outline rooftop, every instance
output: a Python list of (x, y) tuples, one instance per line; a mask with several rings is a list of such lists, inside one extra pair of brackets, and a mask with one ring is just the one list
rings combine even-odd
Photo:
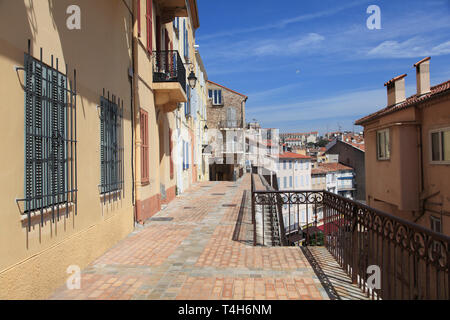
[(290, 152), (286, 152), (279, 154), (278, 158), (279, 157), (281, 159), (311, 159), (311, 157), (304, 155), (296, 153)]
[(340, 163), (320, 163), (319, 166), (319, 168), (325, 170), (329, 172), (344, 171), (353, 170), (353, 168), (346, 166)]
[(355, 122), (356, 125), (363, 125), (368, 122), (379, 118), (386, 115), (415, 106), (432, 99), (442, 95), (450, 93), (450, 80), (442, 83), (435, 86), (431, 87), (431, 92), (420, 96), (416, 94), (409, 97), (403, 102), (396, 105), (386, 107), (378, 111), (360, 119)]

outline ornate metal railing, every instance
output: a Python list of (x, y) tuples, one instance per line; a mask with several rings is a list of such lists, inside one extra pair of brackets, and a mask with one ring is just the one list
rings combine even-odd
[(219, 129), (231, 128), (244, 128), (244, 125), (242, 121), (240, 120), (220, 120), (218, 124)]
[(153, 82), (179, 82), (184, 91), (186, 92), (186, 70), (182, 60), (177, 50), (169, 50), (165, 51), (153, 51)]
[[(255, 211), (264, 210), (275, 203), (281, 221), (287, 222), (283, 225), (286, 245), (325, 246), (355, 283), (372, 299), (450, 299), (449, 275), (450, 237), (432, 231), (421, 226), (335, 194), (324, 191), (256, 191), (252, 182), (252, 206), (253, 222), (256, 226)], [(255, 232), (254, 245), (258, 245)]]

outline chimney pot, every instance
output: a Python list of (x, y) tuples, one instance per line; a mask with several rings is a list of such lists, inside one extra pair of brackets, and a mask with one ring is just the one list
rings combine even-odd
[(408, 74), (403, 74), (392, 79), (385, 83), (385, 85), (387, 88), (387, 94), (388, 106), (392, 106), (403, 102), (406, 100), (405, 87), (405, 78)]
[(417, 93), (418, 97), (419, 96), (430, 92), (430, 61), (431, 57), (427, 57), (413, 65), (416, 69)]

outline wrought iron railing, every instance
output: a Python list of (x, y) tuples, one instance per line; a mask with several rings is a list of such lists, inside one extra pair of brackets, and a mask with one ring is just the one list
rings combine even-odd
[(177, 50), (169, 50), (165, 51), (153, 51), (153, 82), (179, 82), (184, 91), (186, 92), (186, 70), (182, 60)]
[[(288, 226), (283, 225), (285, 238), (284, 245), (325, 246), (355, 283), (372, 299), (450, 299), (449, 274), (450, 237), (437, 233), (418, 225), (332, 193), (324, 191), (256, 191), (252, 180), (252, 219), (256, 229), (256, 210), (264, 211), (275, 204), (281, 222), (286, 221)], [(254, 245), (258, 245), (256, 235), (254, 231)]]
[(219, 127), (219, 129), (231, 128), (244, 128), (244, 125), (242, 121), (238, 120), (221, 120), (218, 125)]

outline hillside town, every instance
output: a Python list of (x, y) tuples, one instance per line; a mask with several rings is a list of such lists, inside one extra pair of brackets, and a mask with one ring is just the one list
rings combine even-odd
[[(400, 66), (398, 72), (408, 68), (413, 76), (395, 75), (384, 84), (387, 102), (374, 113), (353, 120), (357, 129), (306, 130), (300, 125), (291, 132), (282, 128), (265, 128), (264, 122), (248, 117), (252, 95), (232, 83), (220, 82), (210, 75), (196, 37), (201, 18), (197, 0), (83, 1), (84, 19), (92, 19), (74, 34), (66, 25), (68, 1), (35, 1), (31, 8), (27, 1), (0, 1), (0, 96), (4, 97), (0, 110), (2, 156), (0, 216), (0, 299), (112, 300), (301, 299), (449, 299), (450, 199), (450, 80), (432, 85), (432, 56), (421, 57), (413, 66)], [(378, 287), (369, 285), (367, 269), (372, 264), (380, 267), (381, 277)], [(416, 84), (415, 93), (407, 98), (405, 80)], [(72, 275), (79, 277), (71, 285), (67, 278)], [(31, 25), (27, 20), (31, 10), (34, 18)], [(319, 273), (330, 279), (326, 286)], [(327, 274), (330, 269), (341, 270), (336, 274)], [(20, 31), (10, 34), (12, 26)]]

